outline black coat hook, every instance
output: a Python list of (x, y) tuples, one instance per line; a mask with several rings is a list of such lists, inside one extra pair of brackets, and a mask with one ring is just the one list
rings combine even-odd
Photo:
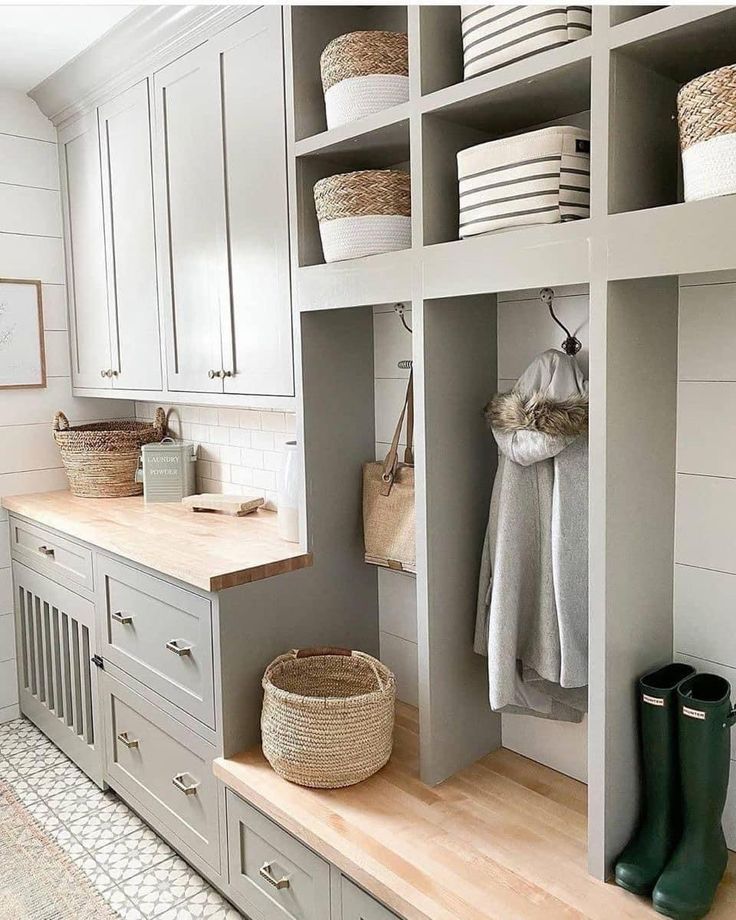
[(540, 290), (540, 299), (548, 308), (550, 314), (555, 323), (566, 333), (566, 337), (561, 346), (565, 353), (572, 356), (576, 355), (582, 348), (582, 344), (559, 319), (553, 310), (554, 292), (552, 288), (544, 288)]

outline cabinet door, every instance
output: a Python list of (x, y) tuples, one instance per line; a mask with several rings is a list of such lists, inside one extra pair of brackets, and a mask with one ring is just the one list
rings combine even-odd
[(89, 113), (58, 133), (68, 292), (73, 385), (86, 388), (111, 388), (112, 382), (109, 331), (100, 159), (96, 113)]
[(114, 387), (127, 389), (160, 390), (162, 382), (157, 290), (150, 122), (149, 81), (143, 80), (98, 109), (107, 263), (107, 284)]
[[(171, 390), (189, 392), (222, 391), (222, 355), (219, 314), (228, 288), (222, 153), (222, 126), (217, 61), (204, 44), (154, 74), (155, 152), (154, 160), (157, 215), (160, 290), (163, 301), (168, 386)], [(212, 379), (210, 371), (218, 372)]]
[(294, 394), (289, 253), (282, 22), (281, 6), (261, 7), (212, 40), (218, 54), (222, 85), (223, 136), (232, 293), (231, 316), (226, 316), (223, 323), (223, 346), (226, 369), (234, 373), (225, 379), (225, 391), (240, 394), (290, 395)]

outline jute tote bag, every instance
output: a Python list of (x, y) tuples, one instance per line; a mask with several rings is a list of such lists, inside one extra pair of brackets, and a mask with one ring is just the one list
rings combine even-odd
[[(414, 573), (416, 569), (415, 525), (415, 483), (413, 449), (413, 371), (409, 378), (406, 395), (390, 448), (383, 462), (368, 462), (363, 465), (363, 511), (365, 554), (366, 562), (396, 570)], [(407, 438), (403, 464), (398, 461), (399, 443), (405, 417), (407, 421)]]

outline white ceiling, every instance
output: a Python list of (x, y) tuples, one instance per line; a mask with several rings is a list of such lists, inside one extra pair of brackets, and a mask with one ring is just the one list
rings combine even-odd
[(91, 44), (136, 7), (119, 5), (60, 5), (53, 6), (14, 5), (0, 5), (0, 89), (12, 89), (27, 92)]

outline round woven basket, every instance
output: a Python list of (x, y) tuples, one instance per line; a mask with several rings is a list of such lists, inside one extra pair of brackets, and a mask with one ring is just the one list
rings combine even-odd
[(122, 420), (94, 423), (71, 427), (65, 414), (60, 411), (55, 414), (53, 425), (54, 438), (59, 448), (72, 493), (80, 497), (103, 498), (113, 498), (140, 495), (143, 490), (142, 484), (135, 481), (141, 445), (161, 440), (167, 434), (166, 414), (160, 406), (156, 411), (153, 423)]
[(314, 187), (314, 196), (325, 260), (330, 262), (411, 247), (411, 194), (409, 173), (398, 170), (362, 170), (332, 176), (318, 181)]
[(408, 60), (408, 43), (406, 34), (386, 31), (356, 31), (339, 36), (328, 44), (321, 55), (320, 63), (328, 129), (409, 100)]
[(736, 193), (736, 63), (704, 74), (682, 87), (677, 96), (678, 122), (682, 155), (685, 201)]
[(261, 721), (263, 754), (276, 772), (287, 780), (303, 786), (318, 788), (339, 788), (355, 784), (370, 776), (386, 764), (392, 752), (395, 696), (395, 680), (391, 671), (375, 658), (363, 652), (329, 648), (294, 650), (275, 659), (266, 669), (262, 682), (264, 697)]

